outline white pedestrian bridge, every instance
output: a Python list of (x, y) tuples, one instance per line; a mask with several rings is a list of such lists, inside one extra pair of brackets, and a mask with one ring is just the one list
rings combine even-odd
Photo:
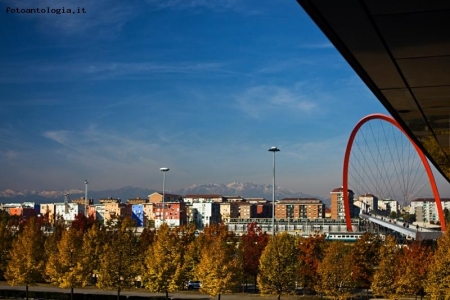
[(399, 233), (405, 236), (409, 240), (416, 240), (420, 241), (425, 240), (434, 240), (439, 238), (443, 235), (443, 231), (435, 230), (429, 228), (421, 227), (402, 221), (384, 216), (381, 216), (370, 213), (360, 213), (360, 218), (364, 219), (372, 223), (377, 224), (384, 227)]

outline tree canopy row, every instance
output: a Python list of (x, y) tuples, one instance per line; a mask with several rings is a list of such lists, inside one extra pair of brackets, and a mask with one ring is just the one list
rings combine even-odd
[(222, 224), (208, 226), (198, 236), (194, 226), (170, 228), (164, 223), (157, 231), (146, 229), (137, 236), (132, 220), (124, 219), (111, 226), (103, 226), (81, 217), (68, 228), (61, 222), (56, 224), (52, 234), (45, 234), (41, 218), (31, 218), (16, 228), (4, 218), (0, 218), (0, 277), (5, 279), (12, 285), (30, 285), (44, 281), (60, 287), (73, 289), (95, 284), (99, 289), (115, 289), (119, 298), (122, 290), (141, 286), (152, 292), (164, 293), (168, 299), (169, 293), (183, 289), (187, 280), (201, 280), (200, 292), (219, 298), (224, 294), (241, 291), (248, 282), (257, 287), (262, 295), (274, 294), (279, 296), (296, 293), (301, 289), (305, 293), (316, 293), (334, 299), (349, 299), (356, 289), (371, 289), (375, 295), (393, 299), (406, 296), (427, 294), (433, 299), (444, 299), (449, 292), (446, 283), (450, 278), (448, 267), (450, 263), (450, 233), (446, 232), (435, 246), (415, 242), (400, 248), (393, 237), (388, 237), (383, 242), (378, 236), (368, 233), (353, 244), (326, 241), (324, 236), (299, 237), (285, 232), (271, 236), (262, 231), (256, 223), (248, 224), (247, 232), (241, 237), (236, 236)]

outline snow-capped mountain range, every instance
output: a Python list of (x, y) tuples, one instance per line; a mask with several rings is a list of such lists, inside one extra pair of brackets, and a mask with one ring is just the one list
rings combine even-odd
[[(185, 196), (191, 194), (219, 194), (225, 196), (260, 197), (267, 199), (272, 199), (272, 185), (258, 184), (246, 182), (232, 182), (230, 183), (224, 183), (196, 184), (174, 191), (167, 190), (166, 192)], [(11, 189), (0, 191), (0, 203), (23, 202), (35, 202), (39, 203), (58, 202), (63, 202), (66, 194), (69, 194), (70, 199), (78, 198), (84, 196), (85, 191), (77, 189), (53, 191), (15, 191)], [(159, 190), (127, 186), (122, 188), (99, 191), (88, 191), (88, 198), (93, 198), (95, 203), (101, 198), (108, 198), (110, 197), (123, 199), (138, 198), (147, 198), (148, 195)], [(282, 187), (277, 186), (275, 199), (292, 198), (315, 198), (323, 200), (327, 205), (330, 202), (319, 196), (308, 195), (300, 192), (294, 192)]]

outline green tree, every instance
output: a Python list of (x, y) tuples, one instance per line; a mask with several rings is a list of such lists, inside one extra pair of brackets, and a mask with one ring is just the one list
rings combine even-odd
[(247, 225), (247, 232), (242, 235), (239, 244), (239, 252), (240, 256), (243, 266), (244, 275), (253, 278), (256, 292), (256, 284), (257, 276), (259, 272), (259, 263), (262, 253), (267, 245), (269, 239), (269, 235), (267, 233), (263, 232), (261, 228), (255, 221)]
[(51, 283), (63, 288), (71, 288), (71, 299), (73, 299), (73, 289), (76, 287), (84, 287), (88, 282), (89, 277), (88, 266), (83, 264), (83, 254), (82, 250), (83, 232), (72, 228), (64, 232), (61, 239), (58, 244), (58, 250), (49, 257), (46, 265), (45, 272)]
[(384, 244), (380, 247), (379, 256), (379, 264), (377, 269), (376, 269), (371, 287), (374, 294), (380, 296), (388, 298), (396, 298), (396, 292), (395, 288), (396, 278), (396, 264), (398, 248), (397, 247), (395, 238), (391, 236), (387, 236)]
[(179, 289), (182, 279), (182, 268), (180, 240), (177, 234), (169, 228), (167, 224), (163, 223), (159, 228), (157, 232), (155, 241), (150, 246), (145, 256), (145, 261), (144, 282), (147, 289), (153, 292), (160, 292), (165, 293), (166, 299), (168, 299), (168, 294)]
[(349, 299), (354, 288), (354, 283), (351, 270), (353, 262), (349, 247), (342, 242), (332, 242), (325, 252), (324, 260), (319, 265), (318, 272), (319, 280), (316, 284), (316, 291), (325, 294), (328, 298), (337, 299)]
[(365, 233), (353, 246), (351, 249), (351, 255), (353, 258), (352, 270), (351, 271), (353, 279), (357, 287), (362, 288), (369, 289), (371, 284), (373, 280), (373, 276), (375, 271), (375, 267), (378, 266), (378, 256), (382, 242), (378, 235), (373, 234), (369, 233)]
[(132, 226), (133, 222), (127, 218), (118, 222), (107, 237), (107, 242), (105, 243), (99, 258), (99, 271), (97, 285), (99, 288), (106, 289), (117, 289), (117, 299), (120, 300), (120, 293), (123, 288), (129, 288), (136, 280), (136, 278), (139, 274), (138, 261), (139, 257), (138, 253), (139, 249), (138, 241)]
[(299, 250), (296, 237), (284, 232), (283, 233), (270, 237), (268, 244), (262, 254), (260, 261), (260, 270), (257, 281), (262, 294), (267, 295), (271, 294), (278, 295), (279, 300), (283, 294), (291, 294), (295, 292), (295, 288), (300, 261), (298, 260)]
[(450, 271), (449, 267), (450, 263), (450, 227), (447, 227), (447, 230), (443, 236), (437, 240), (437, 248), (430, 265), (426, 283), (425, 288), (426, 293), (430, 296), (431, 300), (449, 299), (450, 291)]
[(28, 288), (30, 284), (32, 284), (43, 281), (44, 265), (45, 254), (44, 251), (44, 236), (35, 218), (31, 218), (23, 224), (23, 230), (19, 233), (17, 237), (13, 242), (9, 254), (9, 261), (5, 273), (5, 277), (10, 285), (14, 285), (25, 284), (26, 288), (26, 296), (28, 300)]
[(422, 243), (417, 241), (416, 241), (403, 248), (398, 252), (402, 255), (398, 255), (397, 263), (398, 267), (396, 269), (397, 274), (396, 276), (397, 280), (395, 285), (396, 289), (396, 294), (399, 296), (414, 295), (423, 294), (426, 284), (427, 275), (428, 271), (428, 267), (432, 259), (432, 252), (430, 248)]
[(225, 225), (221, 224), (219, 225), (213, 224), (204, 229), (207, 236), (208, 246), (201, 249), (201, 259), (197, 267), (197, 276), (201, 283), (200, 291), (208, 294), (214, 297), (217, 296), (219, 300), (222, 294), (229, 293), (235, 291), (240, 281), (242, 272), (240, 261), (238, 257), (236, 240), (233, 234), (228, 231)]

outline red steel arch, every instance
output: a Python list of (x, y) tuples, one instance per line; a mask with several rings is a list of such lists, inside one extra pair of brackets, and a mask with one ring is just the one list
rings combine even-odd
[(361, 119), (354, 128), (351, 134), (347, 145), (344, 159), (343, 174), (343, 197), (347, 230), (347, 231), (352, 232), (350, 211), (348, 195), (348, 170), (350, 154), (356, 134), (363, 124), (371, 120), (378, 119), (388, 122), (397, 127), (408, 139), (412, 145), (413, 145), (421, 160), (427, 173), (436, 203), (442, 232), (446, 230), (446, 226), (440, 198), (434, 177), (428, 162), (425, 156), (421, 150), (396, 121), (391, 117), (381, 114), (371, 114)]

